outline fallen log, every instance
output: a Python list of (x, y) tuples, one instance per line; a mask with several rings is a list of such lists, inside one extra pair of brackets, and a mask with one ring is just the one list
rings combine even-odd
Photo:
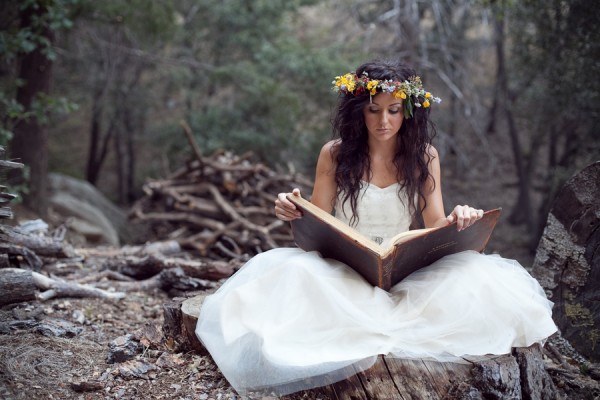
[(72, 258), (78, 256), (71, 245), (54, 239), (50, 237), (27, 234), (20, 231), (19, 229), (4, 225), (0, 225), (0, 241), (18, 246), (27, 248), (38, 256), (42, 257), (61, 258)]
[(0, 270), (0, 293), (3, 293), (0, 297), (0, 306), (19, 302), (35, 300), (36, 298), (36, 286), (31, 271), (15, 268), (5, 268)]
[(120, 247), (104, 247), (78, 248), (77, 253), (85, 257), (100, 257), (105, 258), (121, 256), (141, 256), (153, 254), (168, 255), (181, 252), (181, 247), (177, 241), (172, 240), (151, 242), (141, 245), (127, 245)]
[(39, 300), (45, 301), (57, 297), (90, 297), (106, 299), (119, 299), (124, 298), (126, 294), (121, 292), (112, 292), (103, 290), (89, 285), (85, 285), (74, 282), (69, 282), (57, 279), (53, 279), (32, 271), (32, 278), (38, 288), (44, 290), (36, 296)]
[[(0, 270), (0, 291), (3, 295), (0, 298), (0, 305), (10, 304), (18, 302), (34, 300), (37, 299), (43, 301), (56, 297), (92, 297), (108, 299), (120, 299), (124, 297), (126, 293), (114, 292), (110, 292), (87, 285), (50, 278), (39, 273), (32, 271), (15, 268), (5, 268)], [(40, 294), (36, 290), (44, 290)]]
[(8, 266), (15, 267), (24, 267), (24, 265), (21, 265), (23, 260), (27, 266), (27, 267), (33, 270), (38, 271), (40, 270), (43, 264), (41, 259), (32, 251), (25, 247), (13, 244), (0, 242), (0, 253), (7, 256)]
[(181, 268), (187, 276), (200, 279), (217, 280), (229, 277), (234, 273), (238, 265), (219, 261), (210, 262), (191, 260), (173, 257), (166, 257), (156, 254), (151, 254), (142, 257), (132, 256), (117, 256), (106, 259), (101, 262), (101, 269), (109, 269), (137, 279), (146, 279), (155, 275), (165, 270), (175, 268)]
[(186, 291), (212, 289), (216, 287), (218, 283), (210, 280), (194, 278), (186, 275), (182, 268), (176, 267), (163, 270), (157, 274), (147, 279), (137, 281), (137, 280), (103, 282), (94, 284), (95, 287), (102, 288), (112, 288), (123, 292), (142, 291), (149, 291), (153, 289), (161, 289), (167, 291), (174, 289), (181, 291)]

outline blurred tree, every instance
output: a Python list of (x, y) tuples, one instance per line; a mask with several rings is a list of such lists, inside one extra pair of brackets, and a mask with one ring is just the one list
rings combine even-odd
[(2, 129), (0, 135), (2, 141), (10, 141), (10, 156), (26, 164), (30, 182), (26, 182), (26, 175), (19, 171), (11, 175), (10, 184), (25, 187), (24, 204), (44, 217), (47, 210), (46, 183), (48, 156), (46, 124), (50, 115), (59, 109), (68, 110), (74, 107), (63, 98), (51, 97), (50, 92), (53, 70), (53, 64), (56, 54), (52, 46), (57, 32), (71, 27), (72, 23), (70, 13), (77, 0), (27, 0), (11, 4), (3, 3), (2, 29), (0, 35), (0, 54), (2, 60), (1, 87), (0, 97)]
[(114, 154), (114, 161), (117, 200), (124, 205), (135, 198), (136, 140), (143, 134), (149, 103), (149, 94), (153, 83), (144, 77), (154, 70), (158, 58), (164, 53), (175, 27), (175, 15), (172, 2), (166, 0), (149, 2), (142, 0), (124, 2), (115, 0), (99, 2), (82, 0), (81, 11), (69, 41), (65, 43), (67, 51), (64, 57), (69, 61), (63, 65), (65, 69), (72, 72), (72, 81), (79, 81), (78, 90), (91, 97), (91, 113), (89, 125), (89, 141), (85, 177), (91, 183), (96, 185), (109, 154)]
[[(60, 66), (64, 87), (74, 88), (89, 111), (89, 139), (85, 177), (97, 186), (104, 176), (104, 185), (116, 183), (118, 200), (125, 205), (134, 196), (137, 154), (159, 154), (144, 164), (145, 173), (162, 159), (174, 159), (177, 164), (183, 162), (179, 156), (189, 152), (179, 126), (179, 118), (185, 118), (193, 128), (204, 151), (209, 153), (220, 147), (240, 152), (251, 150), (262, 160), (269, 162), (288, 161), (293, 154), (296, 162), (311, 164), (317, 152), (312, 149), (328, 131), (326, 127), (332, 96), (329, 82), (340, 71), (338, 59), (328, 47), (316, 51), (310, 35), (298, 40), (297, 14), (302, 6), (316, 1), (258, 1), (250, 3), (237, 0), (219, 2), (182, 0), (153, 2), (151, 7), (144, 1), (131, 2), (107, 1), (102, 3), (81, 0), (81, 10), (72, 32), (64, 43)], [(102, 174), (107, 164), (114, 166), (114, 174)], [(141, 143), (143, 136), (150, 144)]]
[(473, 173), (468, 152), (459, 151), (476, 141), (480, 151), (485, 152), (491, 171), (495, 168), (496, 158), (480, 121), (480, 116), (485, 114), (485, 108), (481, 100), (484, 88), (474, 79), (473, 59), (479, 58), (488, 46), (486, 18), (487, 8), (478, 0), (405, 0), (383, 1), (353, 1), (353, 12), (347, 17), (356, 19), (364, 28), (363, 33), (370, 59), (374, 55), (399, 58), (416, 68), (426, 81), (428, 86), (444, 99), (443, 105), (444, 111), (436, 113), (437, 133), (436, 145), (442, 155), (449, 154), (456, 160), (456, 174), (468, 175)]
[[(532, 233), (532, 247), (536, 246), (554, 196), (563, 183), (578, 169), (600, 158), (600, 145), (598, 138), (600, 83), (597, 78), (600, 72), (600, 3), (581, 0), (530, 0), (523, 2), (498, 1), (492, 3), (496, 22), (496, 41), (499, 55), (498, 86), (512, 144), (513, 155), (517, 169), (519, 195), (510, 216), (511, 222), (526, 224)], [(543, 201), (537, 210), (530, 199), (536, 190), (542, 194)], [(504, 61), (507, 52), (511, 59), (510, 66)]]

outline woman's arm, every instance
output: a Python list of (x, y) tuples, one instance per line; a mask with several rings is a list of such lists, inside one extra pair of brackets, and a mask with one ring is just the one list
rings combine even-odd
[[(336, 195), (335, 172), (335, 164), (332, 149), (333, 151), (336, 141), (330, 141), (323, 146), (320, 152), (316, 168), (315, 179), (311, 202), (327, 212), (331, 213), (333, 209), (333, 201)], [(291, 193), (279, 193), (275, 202), (275, 215), (280, 219), (284, 221), (290, 221), (301, 216), (300, 212), (296, 210), (296, 207), (285, 197)], [(292, 195), (300, 196), (300, 190), (296, 188), (292, 191)]]
[[(433, 146), (429, 145), (425, 155), (430, 175), (423, 189), (426, 205), (422, 215), (427, 228), (434, 227), (445, 226), (455, 221), (457, 222), (457, 229), (462, 230), (466, 228), (482, 217), (483, 211), (464, 205), (457, 205), (448, 216), (445, 215), (441, 188), (441, 171), (438, 152)], [(420, 207), (424, 204), (423, 199), (420, 199)]]

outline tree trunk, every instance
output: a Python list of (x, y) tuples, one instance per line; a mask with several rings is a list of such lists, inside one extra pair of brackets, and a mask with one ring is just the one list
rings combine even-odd
[(494, 13), (495, 42), (498, 68), (497, 73), (497, 86), (500, 90), (502, 97), (504, 101), (501, 107), (505, 114), (516, 170), (518, 181), (518, 195), (517, 200), (510, 214), (509, 219), (513, 224), (525, 224), (530, 230), (530, 232), (535, 232), (535, 223), (533, 217), (530, 191), (529, 191), (531, 184), (529, 163), (525, 162), (518, 132), (512, 107), (513, 102), (515, 98), (511, 92), (508, 83), (508, 74), (506, 68), (506, 62), (504, 45), (505, 29), (505, 18), (498, 9)]
[(93, 96), (93, 106), (90, 130), (90, 140), (88, 152), (88, 157), (86, 171), (86, 178), (93, 186), (97, 183), (102, 165), (105, 159), (107, 153), (109, 142), (112, 136), (113, 129), (111, 125), (105, 135), (102, 134), (102, 121), (104, 117), (103, 104), (104, 89), (97, 83)]
[[(15, 158), (26, 165), (29, 169), (29, 192), (24, 195), (24, 204), (45, 219), (47, 212), (48, 135), (46, 128), (34, 117), (17, 122), (14, 129), (14, 136), (11, 142), (11, 157)], [(19, 66), (18, 79), (25, 83), (17, 89), (16, 101), (22, 105), (26, 111), (32, 111), (33, 104), (39, 94), (47, 95), (50, 91), (53, 62), (44, 54), (43, 49), (38, 46), (34, 51), (19, 55)], [(27, 7), (20, 11), (21, 30), (27, 29), (33, 25), (35, 19), (41, 17), (47, 10), (43, 3), (39, 3), (37, 7)], [(25, 177), (22, 171), (15, 171), (11, 174), (10, 183), (14, 185), (25, 183)], [(54, 38), (51, 30), (46, 27), (41, 34), (51, 44)]]
[(539, 243), (532, 273), (549, 294), (550, 300), (554, 302), (553, 317), (561, 331), (564, 338), (568, 339), (576, 350), (594, 362), (600, 362), (598, 347), (600, 336), (600, 289), (598, 285), (600, 278), (600, 193), (600, 162), (595, 162), (579, 172), (566, 182), (553, 203), (542, 238)]

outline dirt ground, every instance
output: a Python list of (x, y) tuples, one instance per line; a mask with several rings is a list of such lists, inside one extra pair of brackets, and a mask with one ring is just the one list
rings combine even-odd
[[(130, 293), (124, 300), (112, 301), (97, 299), (56, 299), (45, 302), (22, 303), (4, 307), (0, 312), (0, 328), (10, 326), (9, 331), (0, 333), (0, 399), (175, 399), (239, 399), (210, 359), (196, 354), (176, 354), (161, 346), (151, 342), (132, 360), (119, 363), (108, 363), (109, 342), (123, 335), (130, 334), (149, 325), (162, 326), (162, 305), (170, 299), (162, 290), (149, 293)], [(41, 323), (62, 323), (64, 328), (64, 321), (70, 323), (62, 337), (44, 336), (48, 333), (41, 327)], [(11, 326), (10, 322), (18, 321), (31, 321), (31, 326)]]
[[(0, 399), (75, 399), (79, 400), (104, 399), (122, 399), (225, 400), (242, 399), (229, 385), (210, 358), (196, 353), (173, 353), (152, 332), (160, 333), (163, 320), (163, 304), (170, 300), (170, 296), (162, 291), (145, 292), (131, 293), (124, 299), (116, 301), (98, 299), (55, 299), (44, 302), (21, 303), (3, 307), (0, 311)], [(578, 376), (570, 380), (554, 375), (555, 384), (565, 390), (565, 399), (600, 399), (600, 384), (586, 376)], [(108, 363), (110, 341), (131, 333), (144, 345), (130, 361)], [(49, 331), (60, 332), (59, 336), (50, 335)]]

